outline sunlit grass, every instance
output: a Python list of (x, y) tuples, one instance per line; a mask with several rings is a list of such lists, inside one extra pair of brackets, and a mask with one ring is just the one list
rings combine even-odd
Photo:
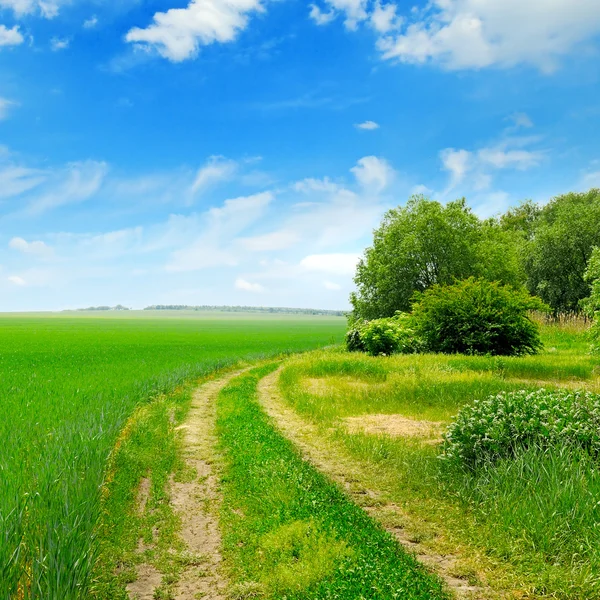
[(320, 426), (322, 434), (335, 441), (362, 465), (366, 484), (380, 489), (390, 501), (407, 510), (417, 537), (423, 536), (440, 551), (472, 548), (475, 567), (492, 573), (493, 586), (530, 590), (534, 596), (583, 599), (600, 596), (600, 495), (597, 463), (559, 449), (525, 453), (513, 461), (503, 461), (495, 467), (489, 465), (475, 473), (448, 470), (438, 458), (439, 447), (413, 439), (349, 430), (343, 421), (347, 417), (374, 414), (399, 414), (416, 419), (449, 423), (463, 405), (502, 391), (559, 387), (580, 388), (600, 393), (598, 359), (588, 355), (588, 341), (579, 326), (543, 326), (544, 351), (536, 356), (515, 358), (430, 355), (375, 357), (330, 350), (313, 352), (288, 361), (279, 383), (286, 399), (301, 415)]
[(79, 599), (87, 595), (99, 547), (96, 528), (107, 461), (125, 423), (136, 407), (210, 372), (237, 361), (314, 348), (339, 341), (345, 328), (343, 318), (274, 318), (253, 316), (249, 318), (173, 318), (79, 317), (12, 316), (0, 318), (0, 371), (2, 375), (0, 402), (0, 598), (59, 600)]

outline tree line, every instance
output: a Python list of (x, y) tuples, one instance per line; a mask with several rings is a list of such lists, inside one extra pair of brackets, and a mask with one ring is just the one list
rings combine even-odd
[(436, 284), (447, 285), (472, 277), (508, 284), (517, 289), (525, 289), (549, 305), (554, 316), (566, 313), (581, 313), (593, 289), (586, 272), (595, 247), (600, 247), (600, 189), (593, 189), (583, 193), (569, 193), (552, 198), (547, 204), (539, 204), (529, 200), (493, 218), (480, 219), (462, 198), (443, 205), (420, 195), (411, 197), (406, 205), (387, 211), (379, 228), (374, 231), (373, 244), (365, 252), (358, 264), (355, 279), (357, 290), (350, 297), (354, 317), (367, 320), (393, 316), (396, 311), (409, 311), (415, 292), (423, 292)]

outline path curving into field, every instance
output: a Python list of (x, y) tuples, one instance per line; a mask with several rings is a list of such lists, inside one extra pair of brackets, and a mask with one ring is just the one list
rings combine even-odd
[(388, 527), (381, 517), (394, 511), (402, 516), (402, 508), (385, 502), (378, 491), (365, 488), (361, 483), (361, 475), (356, 463), (330, 443), (325, 443), (318, 429), (286, 404), (279, 390), (278, 381), (282, 367), (259, 381), (258, 389), (260, 402), (264, 410), (274, 421), (284, 436), (288, 438), (299, 450), (305, 459), (343, 488), (369, 515), (378, 520), (398, 541), (403, 547), (414, 554), (416, 558), (444, 580), (449, 590), (458, 598), (484, 600), (497, 597), (492, 590), (479, 585), (472, 585), (464, 579), (457, 578), (451, 574), (457, 562), (457, 557), (450, 555), (438, 555), (413, 540), (402, 527)]
[[(219, 526), (218, 513), (221, 502), (216, 465), (218, 458), (215, 453), (217, 442), (215, 431), (216, 411), (216, 399), (219, 393), (230, 381), (245, 371), (240, 370), (203, 384), (194, 392), (190, 409), (184, 423), (177, 428), (183, 432), (183, 458), (187, 467), (194, 475), (191, 481), (183, 482), (171, 481), (170, 490), (171, 504), (181, 523), (181, 537), (186, 547), (185, 554), (189, 559), (174, 590), (173, 599), (178, 600), (225, 600), (227, 584), (220, 571), (221, 563), (221, 536)], [(138, 566), (138, 579), (128, 587), (131, 600), (151, 600), (163, 577), (151, 565), (143, 564)]]

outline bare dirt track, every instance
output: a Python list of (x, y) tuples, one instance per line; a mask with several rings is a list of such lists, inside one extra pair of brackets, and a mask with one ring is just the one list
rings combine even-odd
[[(183, 433), (184, 457), (187, 467), (193, 474), (191, 481), (179, 482), (171, 480), (170, 489), (171, 503), (181, 522), (181, 537), (186, 547), (186, 566), (175, 588), (174, 595), (175, 600), (224, 600), (226, 596), (226, 583), (220, 572), (221, 558), (221, 539), (218, 521), (220, 498), (218, 487), (218, 478), (215, 467), (215, 450), (217, 441), (214, 430), (216, 417), (215, 401), (220, 390), (243, 371), (238, 371), (202, 385), (194, 394), (190, 410), (184, 423), (177, 428)], [(163, 577), (151, 564), (140, 564), (137, 569), (138, 579), (128, 586), (129, 597), (133, 600), (151, 600)], [(145, 504), (142, 484), (140, 504)]]
[(275, 422), (283, 434), (294, 443), (306, 459), (322, 472), (343, 487), (350, 496), (374, 518), (380, 521), (402, 546), (415, 554), (416, 558), (441, 577), (445, 582), (449, 590), (458, 598), (483, 600), (497, 597), (491, 590), (479, 585), (471, 585), (467, 580), (457, 577), (452, 574), (457, 564), (457, 557), (450, 555), (441, 555), (433, 553), (412, 538), (402, 526), (390, 526), (390, 514), (395, 515), (397, 521), (403, 521), (402, 508), (384, 501), (378, 491), (366, 488), (361, 482), (361, 474), (355, 463), (331, 444), (322, 444), (323, 437), (316, 427), (302, 418), (292, 409), (285, 404), (278, 387), (279, 369), (259, 382), (259, 398), (264, 409)]

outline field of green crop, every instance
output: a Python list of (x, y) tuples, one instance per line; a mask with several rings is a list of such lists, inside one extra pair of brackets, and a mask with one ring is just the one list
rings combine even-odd
[(340, 341), (345, 327), (344, 318), (321, 317), (197, 314), (126, 314), (120, 315), (13, 315), (0, 317), (0, 371), (2, 375), (0, 403), (0, 598), (63, 600), (87, 597), (98, 549), (97, 528), (103, 483), (108, 459), (123, 426), (136, 407), (216, 369), (236, 362), (312, 349)]

